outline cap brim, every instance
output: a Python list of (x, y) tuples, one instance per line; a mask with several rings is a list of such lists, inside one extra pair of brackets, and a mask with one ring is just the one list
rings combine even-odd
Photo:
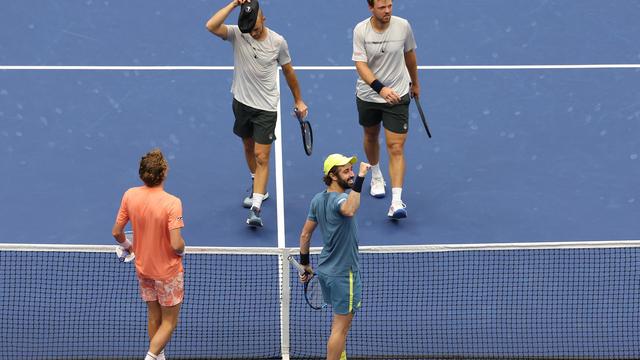
[(333, 166), (344, 166), (348, 164), (354, 164), (357, 162), (357, 158), (356, 156), (352, 156), (350, 157), (345, 157), (344, 162), (337, 163)]
[(349, 163), (351, 164), (355, 164), (357, 161), (357, 157), (355, 156), (353, 156), (349, 158)]

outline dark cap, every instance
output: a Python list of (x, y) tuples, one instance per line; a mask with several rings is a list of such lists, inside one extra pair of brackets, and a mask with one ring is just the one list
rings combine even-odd
[(250, 0), (250, 2), (246, 2), (241, 5), (240, 14), (239, 13), (238, 24), (239, 30), (243, 33), (250, 33), (255, 26), (257, 20), (259, 9), (259, 5), (258, 0)]

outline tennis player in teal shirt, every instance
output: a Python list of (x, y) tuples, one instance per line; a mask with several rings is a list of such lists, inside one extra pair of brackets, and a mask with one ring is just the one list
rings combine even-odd
[[(311, 202), (308, 216), (300, 235), (300, 262), (305, 268), (305, 273), (299, 276), (301, 281), (306, 282), (314, 272), (309, 261), (310, 240), (316, 227), (320, 227), (324, 244), (315, 273), (318, 276), (325, 302), (331, 305), (334, 313), (330, 337), (327, 344), (327, 360), (346, 359), (346, 339), (355, 312), (360, 308), (362, 291), (359, 270), (358, 231), (355, 215), (360, 205), (360, 194), (365, 177), (370, 168), (368, 163), (360, 163), (358, 176), (354, 176), (353, 165), (358, 161), (355, 156), (349, 157), (339, 154), (332, 154), (327, 157), (324, 163), (324, 181), (327, 186), (326, 190), (315, 195)], [(348, 189), (352, 190), (347, 194)]]

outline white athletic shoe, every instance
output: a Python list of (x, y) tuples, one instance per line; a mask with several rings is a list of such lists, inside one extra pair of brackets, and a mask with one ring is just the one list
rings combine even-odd
[(385, 197), (385, 188), (386, 184), (383, 178), (381, 177), (372, 177), (370, 185), (370, 195), (376, 198), (381, 198)]
[[(246, 208), (251, 208), (253, 203), (252, 202), (252, 193), (251, 193), (246, 197), (244, 198), (243, 203), (243, 207)], [(267, 200), (269, 197), (269, 193), (267, 192), (264, 196), (263, 201)]]
[(407, 217), (406, 204), (402, 203), (397, 203), (393, 204), (393, 202), (389, 209), (388, 213), (388, 217), (392, 219), (400, 219), (405, 218)]

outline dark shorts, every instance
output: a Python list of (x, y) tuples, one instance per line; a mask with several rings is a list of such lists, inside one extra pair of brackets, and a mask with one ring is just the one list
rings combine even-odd
[(401, 98), (400, 104), (391, 105), (387, 103), (376, 103), (364, 101), (356, 97), (360, 125), (364, 127), (369, 127), (377, 125), (382, 122), (385, 129), (395, 133), (403, 134), (408, 132), (409, 109), (410, 99), (409, 93)]
[(256, 143), (263, 144), (271, 144), (276, 138), (274, 132), (277, 120), (277, 112), (266, 111), (254, 108), (241, 103), (234, 98), (232, 106), (235, 117), (235, 121), (233, 130), (236, 135), (242, 138), (253, 138)]
[(331, 276), (319, 273), (317, 274), (322, 291), (324, 301), (332, 306), (333, 313), (343, 315), (354, 313), (361, 307), (362, 295), (362, 287), (359, 272), (349, 272), (347, 275)]

